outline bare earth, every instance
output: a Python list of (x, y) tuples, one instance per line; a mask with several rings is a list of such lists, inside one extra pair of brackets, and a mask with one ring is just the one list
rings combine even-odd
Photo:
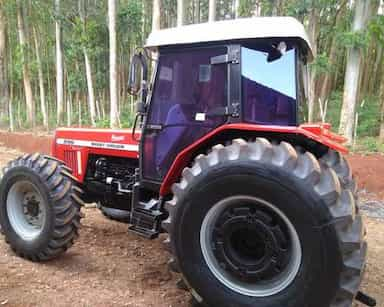
[[(68, 252), (58, 259), (46, 263), (36, 264), (16, 257), (2, 239), (0, 239), (0, 305), (9, 306), (88, 306), (171, 307), (188, 307), (189, 295), (175, 287), (177, 277), (167, 271), (168, 254), (162, 248), (161, 239), (149, 241), (127, 232), (127, 225), (107, 220), (94, 208), (84, 208), (85, 217), (78, 242)], [(382, 288), (384, 283), (384, 218), (365, 217), (368, 232), (369, 254), (363, 289), (378, 300), (378, 306), (384, 306), (384, 292)], [(374, 182), (370, 184), (370, 176), (378, 171), (370, 173), (370, 167), (384, 166), (384, 156), (375, 156), (373, 161), (361, 156), (351, 156), (350, 159), (354, 165), (358, 165), (358, 177), (363, 178), (363, 190), (360, 196), (365, 200), (370, 200), (376, 206), (382, 206), (382, 189)], [(20, 154), (19, 152), (0, 146), (0, 167)], [(383, 172), (380, 176), (374, 175), (374, 180), (380, 179), (383, 185)], [(372, 191), (367, 188), (373, 186)], [(367, 175), (363, 169), (367, 169)]]

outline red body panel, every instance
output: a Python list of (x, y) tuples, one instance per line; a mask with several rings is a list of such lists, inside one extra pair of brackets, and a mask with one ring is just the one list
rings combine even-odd
[(177, 181), (182, 171), (188, 164), (197, 148), (212, 138), (226, 130), (242, 130), (260, 132), (271, 132), (302, 135), (335, 150), (343, 153), (347, 153), (348, 149), (342, 145), (347, 139), (335, 134), (330, 131), (331, 126), (328, 124), (306, 124), (298, 127), (284, 126), (271, 126), (250, 124), (238, 123), (234, 124), (229, 124), (221, 126), (203, 137), (180, 152), (176, 158), (162, 183), (160, 190), (160, 195), (164, 196), (170, 193), (172, 184)]
[[(71, 128), (61, 128), (56, 130), (54, 140), (52, 143), (52, 155), (57, 158), (66, 162), (74, 171), (74, 175), (81, 182), (83, 182), (86, 170), (88, 157), (89, 154), (94, 154), (110, 156), (123, 157), (135, 159), (139, 158), (138, 142), (132, 138), (132, 131), (129, 129), (114, 130), (108, 129), (93, 129)], [(137, 133), (134, 139), (139, 139), (141, 134)]]
[[(135, 139), (132, 138), (132, 131), (128, 129), (117, 130), (101, 129), (63, 128), (56, 130), (55, 137), (52, 146), (52, 155), (57, 158), (66, 162), (74, 171), (74, 175), (78, 178), (80, 182), (83, 182), (89, 154), (96, 154), (109, 156), (124, 157), (134, 159), (139, 159), (139, 148), (136, 140), (140, 138), (140, 133), (135, 134)], [(274, 132), (284, 134), (294, 134), (306, 137), (337, 151), (344, 153), (348, 152), (347, 148), (342, 145), (346, 139), (331, 132), (329, 124), (306, 124), (298, 127), (284, 126), (272, 126), (238, 123), (223, 125), (209, 133), (180, 152), (177, 156), (162, 183), (160, 190), (160, 195), (164, 196), (170, 193), (171, 185), (178, 180), (183, 168), (187, 166), (197, 149), (212, 138), (227, 130), (240, 130), (260, 132)]]

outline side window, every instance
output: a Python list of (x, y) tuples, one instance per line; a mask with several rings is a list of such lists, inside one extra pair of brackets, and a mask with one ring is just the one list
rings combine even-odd
[(297, 99), (296, 86), (296, 55), (294, 49), (287, 50), (281, 57), (273, 60), (269, 60), (268, 53), (262, 50), (252, 49), (242, 47), (241, 49), (243, 101), (244, 105), (244, 117), (245, 121), (259, 124), (282, 125), (294, 125), (296, 122), (296, 103)]
[(210, 65), (211, 58), (226, 53), (226, 48), (221, 48), (186, 50), (182, 52), (167, 53), (160, 56), (147, 124), (162, 128), (154, 132), (149, 126), (145, 131), (144, 142), (144, 163), (143, 170), (145, 178), (152, 180), (161, 180), (166, 174), (179, 152), (221, 124), (227, 119), (223, 116), (211, 117), (207, 115), (209, 111), (218, 107), (227, 105), (227, 65)]
[[(159, 63), (155, 85), (151, 103), (151, 108), (149, 120), (151, 124), (173, 125), (184, 124), (188, 121), (194, 123), (196, 113), (204, 113), (214, 105), (224, 105), (227, 103), (226, 76), (226, 65), (210, 65), (210, 59), (215, 56), (226, 53), (226, 48), (215, 49), (202, 49), (161, 55), (159, 59)], [(186, 117), (185, 118), (175, 117), (171, 117), (170, 114), (176, 105)]]

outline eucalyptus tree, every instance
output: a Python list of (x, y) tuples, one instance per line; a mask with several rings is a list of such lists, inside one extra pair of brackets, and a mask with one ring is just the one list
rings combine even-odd
[(36, 57), (36, 61), (38, 72), (39, 85), (40, 99), (40, 109), (42, 114), (43, 120), (43, 124), (44, 128), (48, 129), (48, 115), (46, 105), (46, 101), (45, 96), (46, 98), (44, 82), (43, 70), (43, 66), (42, 64), (40, 47), (36, 26), (33, 26), (33, 34), (35, 50)]
[(27, 52), (28, 48), (28, 44), (25, 31), (24, 14), (24, 7), (21, 2), (21, 0), (17, 0), (17, 15), (18, 33), (21, 52), (23, 72), (23, 79), (25, 99), (26, 103), (27, 115), (27, 124), (33, 127), (35, 126), (35, 106), (32, 89), (28, 59)]
[(1, 123), (6, 115), (6, 110), (8, 109), (9, 101), (9, 89), (7, 67), (7, 23), (5, 11), (5, 0), (1, 0), (0, 3), (0, 119)]
[(153, 0), (152, 20), (152, 31), (155, 31), (160, 29), (161, 27), (161, 22), (160, 18), (161, 14), (161, 0)]
[(338, 54), (342, 48), (338, 42), (339, 36), (337, 32), (342, 26), (342, 24), (345, 20), (347, 11), (347, 5), (349, 0), (344, 0), (336, 6), (335, 16), (333, 21), (326, 34), (331, 37), (330, 40), (329, 48), (326, 52), (328, 55), (328, 69), (324, 73), (324, 77), (321, 86), (319, 97), (320, 101), (324, 103), (329, 99), (329, 96), (332, 89), (332, 82), (334, 78), (335, 72), (337, 69), (337, 64)]
[(116, 0), (108, 0), (108, 10), (109, 40), (109, 44), (110, 74), (109, 72), (110, 80), (110, 124), (111, 128), (117, 128), (119, 123), (118, 118), (118, 105), (117, 82), (117, 54), (116, 31)]
[(186, 5), (185, 0), (177, 0), (177, 26), (181, 26), (185, 24), (186, 14)]
[[(96, 125), (96, 109), (95, 98), (92, 68), (89, 56), (89, 53), (87, 44), (87, 40), (86, 38), (84, 44), (82, 47), (84, 58), (86, 78), (87, 82), (88, 96), (88, 103), (90, 115), (91, 125), (94, 126)], [(87, 28), (87, 5), (86, 0), (79, 0), (78, 2), (80, 19), (82, 23), (83, 33), (86, 36)]]
[[(384, 141), (384, 78), (382, 75), (381, 77), (380, 88), (379, 97), (381, 105), (380, 114), (380, 128), (379, 137), (379, 141), (383, 143)], [(384, 70), (384, 64), (383, 62), (382, 66), (383, 72)]]
[(209, 0), (209, 14), (208, 21), (210, 22), (214, 22), (216, 19), (216, 0)]
[(59, 126), (62, 122), (64, 114), (64, 69), (62, 43), (62, 33), (60, 17), (60, 0), (55, 0), (55, 16), (56, 14), (55, 23), (55, 31), (56, 53), (56, 101), (57, 123)]
[(355, 9), (355, 14), (352, 29), (353, 42), (348, 51), (347, 63), (345, 75), (343, 101), (340, 118), (339, 132), (347, 138), (349, 143), (351, 144), (353, 137), (355, 118), (357, 99), (361, 68), (361, 47), (357, 40), (362, 33), (366, 26), (369, 16), (368, 12), (370, 11), (371, 0), (356, 0)]

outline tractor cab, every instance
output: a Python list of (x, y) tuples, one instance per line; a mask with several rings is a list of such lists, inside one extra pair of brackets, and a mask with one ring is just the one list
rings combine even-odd
[[(141, 174), (144, 181), (161, 184), (177, 155), (184, 149), (220, 126), (232, 123), (242, 123), (254, 125), (297, 126), (302, 122), (306, 114), (306, 65), (313, 57), (309, 41), (301, 24), (293, 18), (279, 17), (252, 18), (186, 26), (152, 32), (147, 41), (145, 54), (152, 52), (158, 52), (149, 93), (146, 89), (147, 80), (143, 80), (144, 88), (139, 110), (144, 119), (142, 128), (141, 151)], [(141, 54), (141, 61), (133, 60), (130, 88), (139, 88), (135, 79), (138, 65), (146, 65)]]

